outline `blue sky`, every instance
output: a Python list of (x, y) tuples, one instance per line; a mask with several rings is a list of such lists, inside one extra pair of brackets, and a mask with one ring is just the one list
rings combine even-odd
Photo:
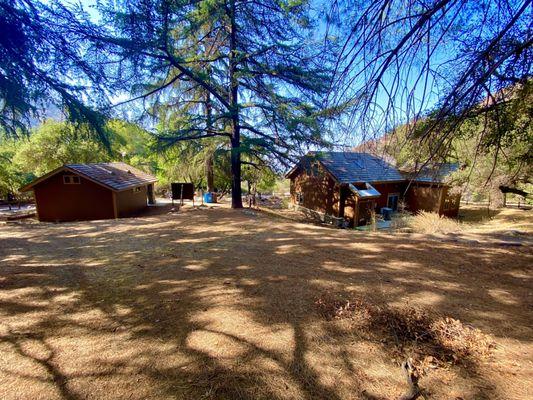
[[(357, 124), (351, 124), (350, 130), (344, 135), (339, 135), (338, 141), (341, 146), (351, 146), (360, 142), (368, 132), (357, 132)], [(98, 0), (79, 0), (79, 2), (94, 20), (98, 18), (98, 13), (95, 8)], [(422, 109), (428, 109), (432, 107), (439, 98), (434, 92), (430, 91), (430, 96), (425, 99)], [(423, 85), (414, 86), (414, 78), (412, 76), (407, 78), (407, 85), (414, 87), (414, 98), (421, 98)], [(376, 97), (377, 109), (380, 107), (385, 107), (387, 100), (384, 89), (379, 91)], [(397, 99), (395, 103), (395, 110), (405, 111), (406, 104), (401, 99)], [(113, 102), (116, 103), (126, 100), (130, 95), (122, 93), (113, 98)], [(333, 130), (337, 132), (341, 132), (341, 120), (336, 128), (333, 123)], [(407, 116), (406, 112), (403, 118), (399, 114), (398, 122), (406, 122)], [(376, 126), (385, 115), (377, 115), (375, 122)], [(319, 35), (324, 31), (324, 24), (319, 25)], [(430, 78), (429, 85), (435, 84)], [(322, 0), (317, 0), (319, 4), (323, 4)], [(420, 108), (420, 102), (415, 107)]]

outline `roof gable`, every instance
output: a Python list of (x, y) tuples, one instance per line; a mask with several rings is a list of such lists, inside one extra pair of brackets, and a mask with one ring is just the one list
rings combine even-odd
[(26, 191), (30, 190), (36, 185), (44, 181), (50, 177), (62, 171), (68, 171), (79, 175), (105, 187), (114, 191), (121, 191), (138, 186), (156, 182), (157, 178), (125, 163), (121, 162), (115, 162), (111, 163), (77, 164), (68, 164), (58, 168), (43, 176), (35, 180), (21, 189), (21, 191)]

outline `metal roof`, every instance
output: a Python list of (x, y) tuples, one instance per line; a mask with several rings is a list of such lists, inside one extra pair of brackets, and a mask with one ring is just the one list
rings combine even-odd
[(21, 189), (21, 191), (25, 191), (30, 190), (33, 186), (62, 171), (69, 171), (80, 175), (112, 190), (119, 191), (156, 182), (157, 178), (125, 163), (121, 162), (113, 162), (109, 163), (77, 164), (68, 164), (58, 168), (43, 176), (35, 180)]
[(405, 180), (404, 176), (394, 167), (382, 159), (367, 153), (347, 152), (320, 152), (316, 153), (312, 153), (340, 183), (368, 182), (376, 182), (399, 181)]

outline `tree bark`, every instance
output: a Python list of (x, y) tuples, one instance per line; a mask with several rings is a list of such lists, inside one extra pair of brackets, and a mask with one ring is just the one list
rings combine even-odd
[(238, 98), (238, 80), (236, 75), (237, 69), (237, 29), (235, 17), (235, 0), (230, 0), (229, 11), (230, 20), (229, 77), (230, 86), (229, 97), (231, 120), (231, 163), (232, 185), (232, 208), (243, 208), (241, 188), (241, 160), (240, 137)]
[(213, 154), (209, 154), (206, 159), (206, 166), (205, 164), (206, 170), (207, 192), (211, 193), (215, 191), (214, 187), (214, 183), (213, 158)]
[(243, 208), (242, 200), (241, 179), (241, 168), (240, 143), (240, 134), (238, 126), (234, 127), (234, 131), (231, 140), (231, 162), (232, 184), (231, 192), (232, 198), (232, 208)]
[[(206, 174), (207, 190), (208, 193), (214, 192), (214, 154), (210, 151), (206, 159), (205, 170)], [(206, 92), (205, 106), (206, 120), (206, 126), (208, 133), (212, 128), (212, 107), (210, 93)]]

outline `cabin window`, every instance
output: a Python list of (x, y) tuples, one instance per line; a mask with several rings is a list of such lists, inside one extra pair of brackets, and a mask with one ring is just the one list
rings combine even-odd
[(392, 209), (393, 211), (397, 211), (398, 207), (399, 198), (399, 194), (389, 194), (388, 196), (387, 207)]
[(75, 175), (65, 175), (64, 174), (63, 179), (64, 184), (80, 184), (81, 182), (80, 177)]
[(296, 202), (298, 205), (302, 205), (304, 201), (304, 197), (302, 192), (297, 192), (296, 195)]
[(137, 193), (141, 192), (141, 187), (135, 187), (134, 189), (133, 187), (133, 192), (136, 193)]

